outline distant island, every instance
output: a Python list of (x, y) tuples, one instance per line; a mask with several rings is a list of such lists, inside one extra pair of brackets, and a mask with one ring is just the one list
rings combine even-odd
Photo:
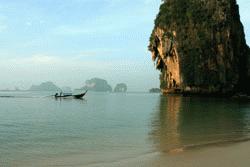
[(151, 88), (149, 91), (149, 93), (160, 93), (161, 91), (161, 89), (159, 88)]
[(66, 86), (61, 88), (62, 92), (70, 93), (73, 92), (71, 88), (71, 87)]
[[(114, 91), (111, 86), (105, 79), (99, 78), (91, 78), (93, 79), (86, 80), (84, 86), (78, 89), (74, 89), (74, 91), (87, 90), (97, 92), (124, 92), (122, 93), (127, 92), (127, 85), (124, 83), (120, 83), (115, 86)], [(50, 81), (46, 81), (48, 82), (44, 82), (38, 85), (33, 85), (26, 91), (60, 91), (69, 93), (73, 92), (71, 88), (67, 86), (61, 88)]]
[(29, 90), (30, 91), (61, 91), (61, 89), (52, 82), (48, 81), (49, 82), (44, 82), (39, 85), (32, 85)]
[(124, 83), (120, 83), (116, 85), (114, 89), (114, 92), (118, 92), (123, 93), (127, 92), (127, 85)]
[(89, 80), (88, 79), (85, 83), (85, 85), (82, 89), (93, 91), (100, 92), (112, 92), (112, 88), (108, 83), (106, 80), (99, 78), (93, 78)]

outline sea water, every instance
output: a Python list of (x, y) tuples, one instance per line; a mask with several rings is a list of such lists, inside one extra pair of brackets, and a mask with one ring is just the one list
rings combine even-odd
[(87, 166), (93, 164), (110, 163), (129, 158), (133, 158), (154, 152), (168, 152), (174, 149), (194, 147), (226, 142), (231, 142), (244, 140), (248, 140), (250, 136), (250, 103), (247, 101), (242, 101), (230, 99), (189, 97), (173, 96), (161, 96), (160, 94), (138, 93), (128, 93), (124, 94), (114, 93), (98, 93), (88, 92), (84, 99), (56, 99), (49, 95), (54, 94), (54, 92), (0, 92), (0, 140), (0, 166), (10, 167), (15, 166)]

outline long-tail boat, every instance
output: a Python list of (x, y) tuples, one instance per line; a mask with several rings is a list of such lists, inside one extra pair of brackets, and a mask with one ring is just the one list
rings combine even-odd
[(78, 99), (84, 98), (82, 97), (86, 95), (85, 94), (88, 92), (86, 90), (84, 93), (78, 94), (72, 95), (74, 94), (64, 94), (60, 93), (60, 94), (57, 93), (53, 96), (56, 98), (63, 98), (72, 97)]

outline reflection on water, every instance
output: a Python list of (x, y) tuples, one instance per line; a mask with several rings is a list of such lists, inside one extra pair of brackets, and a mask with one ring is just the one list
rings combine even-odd
[(176, 146), (180, 145), (180, 135), (178, 131), (179, 121), (179, 117), (178, 117), (180, 109), (181, 100), (179, 96), (174, 96), (167, 98), (163, 96), (163, 97), (160, 98), (159, 110), (154, 114), (156, 114), (152, 124), (153, 128), (153, 132), (152, 135), (155, 140), (155, 143), (158, 144), (159, 148), (164, 149), (168, 149), (168, 145), (171, 146)]
[(42, 167), (53, 166), (86, 166), (90, 164), (97, 164), (107, 162), (107, 163), (138, 156), (150, 152), (152, 148), (151, 142), (147, 140), (149, 129), (149, 124), (152, 113), (158, 102), (158, 94), (134, 93), (120, 94), (98, 93), (90, 92), (86, 95), (85, 100), (73, 99), (56, 99), (52, 96), (53, 92), (28, 92), (18, 93), (12, 92), (10, 93), (0, 92), (0, 95), (4, 95), (15, 96), (12, 98), (0, 98), (0, 118), (2, 118), (0, 124), (0, 166), (8, 166), (29, 167), (38, 166)]
[[(250, 131), (250, 104), (221, 99), (203, 98), (186, 98), (178, 96), (173, 96), (167, 97), (154, 94), (133, 93), (121, 94), (94, 93), (90, 92), (86, 95), (86, 100), (68, 99), (55, 99), (51, 96), (51, 92), (0, 93), (0, 95), (5, 95), (14, 96), (14, 98), (0, 98), (0, 118), (2, 118), (0, 124), (0, 166), (20, 166), (27, 167), (32, 166), (85, 166), (89, 164), (96, 164), (104, 162), (112, 162), (123, 159), (140, 156), (153, 151), (165, 151), (186, 146), (204, 144), (213, 142), (244, 138), (249, 137)], [(148, 140), (149, 135), (152, 140)]]
[(187, 97), (175, 96), (168, 96), (166, 97), (162, 96), (159, 101), (158, 109), (153, 118), (152, 125), (152, 131), (151, 136), (157, 148), (161, 151), (169, 151), (173, 149), (192, 146), (205, 145), (210, 143), (214, 143), (244, 139), (248, 138), (250, 135), (250, 105), (246, 103), (224, 99)]

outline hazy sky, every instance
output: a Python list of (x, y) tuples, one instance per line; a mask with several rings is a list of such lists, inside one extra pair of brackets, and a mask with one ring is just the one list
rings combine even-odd
[[(159, 72), (155, 70), (150, 54), (147, 50), (148, 40), (153, 27), (153, 23), (162, 0), (56, 0), (0, 0), (0, 89), (11, 88), (17, 86), (21, 88), (27, 88), (33, 84), (38, 84), (44, 81), (52, 81), (60, 86), (69, 86), (76, 88), (83, 86), (85, 81), (93, 77), (99, 77), (107, 80), (114, 87), (116, 83), (125, 82), (128, 86), (130, 91), (144, 91), (150, 88), (159, 86)], [(240, 5), (241, 18), (244, 25), (248, 43), (250, 43), (250, 17), (249, 12), (250, 4), (250, 0), (237, 0)]]

